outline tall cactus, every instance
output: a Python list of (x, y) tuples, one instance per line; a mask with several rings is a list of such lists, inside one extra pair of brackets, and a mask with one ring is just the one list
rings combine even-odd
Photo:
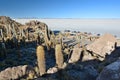
[(41, 43), (40, 34), (38, 32), (37, 37), (37, 44), (41, 45)]
[(9, 32), (8, 34), (9, 31), (7, 23), (6, 25), (4, 25), (6, 32), (6, 36), (8, 37)]
[(51, 32), (50, 40), (52, 44), (52, 46), (51, 44), (52, 48), (55, 48), (56, 40), (55, 38), (57, 37), (55, 36), (54, 32)]
[(1, 54), (4, 58), (5, 57), (7, 56), (6, 47), (4, 42), (2, 42), (2, 49)]
[(12, 33), (11, 35), (12, 32), (12, 29), (10, 23), (8, 26), (8, 37), (11, 38), (12, 37)]
[(62, 47), (61, 44), (57, 44), (55, 50), (56, 63), (58, 67), (58, 68), (62, 68), (64, 60), (62, 51)]
[(3, 40), (4, 35), (3, 37), (3, 32), (1, 28), (0, 31), (1, 37)]
[(29, 30), (27, 30), (27, 36), (28, 42), (30, 39), (30, 37)]
[(12, 26), (12, 30), (13, 36), (11, 37), (16, 37), (17, 35), (15, 28), (15, 25), (14, 24), (10, 25)]
[(39, 68), (40, 76), (44, 75), (46, 72), (45, 57), (45, 53), (44, 48), (43, 46), (38, 46), (37, 49), (36, 53), (37, 57), (38, 66)]
[(50, 50), (50, 43), (51, 45), (49, 34), (48, 27), (45, 23), (45, 32), (44, 37), (45, 43), (47, 47), (47, 50)]
[(26, 37), (24, 30), (25, 29), (21, 29), (21, 33), (22, 37), (23, 37), (27, 38)]
[(60, 35), (60, 40), (61, 48), (65, 47), (63, 46), (64, 42), (63, 44), (63, 38), (61, 32)]

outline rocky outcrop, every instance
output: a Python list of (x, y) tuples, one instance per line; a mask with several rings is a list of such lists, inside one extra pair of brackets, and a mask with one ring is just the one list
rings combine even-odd
[(69, 60), (69, 63), (77, 62), (80, 58), (82, 50), (82, 48), (76, 47), (74, 47), (71, 57)]
[(97, 78), (96, 80), (120, 80), (120, 60), (116, 60), (118, 61), (114, 62), (111, 64), (105, 67)]
[(19, 66), (5, 69), (5, 70), (0, 72), (0, 80), (12, 80), (19, 79), (30, 74), (31, 73), (35, 74), (34, 73), (34, 71), (32, 67), (27, 65), (23, 65), (25, 66)]
[(87, 50), (92, 51), (90, 52), (97, 53), (95, 54), (102, 56), (100, 57), (105, 57), (107, 53), (108, 54), (109, 54), (115, 49), (115, 45), (117, 41), (115, 37), (113, 35), (109, 34), (106, 34), (102, 36), (94, 42), (92, 44), (88, 45), (87, 46)]
[(81, 62), (85, 61), (92, 60), (96, 59), (96, 57), (92, 55), (88, 52), (85, 50), (87, 49), (83, 50), (83, 48), (75, 47), (74, 47), (71, 57), (68, 62), (71, 63), (73, 63), (79, 61), (83, 61)]

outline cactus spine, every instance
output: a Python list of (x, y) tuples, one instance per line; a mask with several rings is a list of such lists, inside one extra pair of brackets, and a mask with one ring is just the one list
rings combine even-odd
[(62, 47), (61, 44), (57, 44), (55, 50), (56, 63), (58, 67), (58, 68), (62, 68), (64, 60), (62, 51)]
[(38, 65), (40, 74), (40, 76), (44, 75), (46, 72), (45, 57), (45, 53), (44, 48), (43, 46), (38, 46), (37, 49), (37, 53), (36, 51)]

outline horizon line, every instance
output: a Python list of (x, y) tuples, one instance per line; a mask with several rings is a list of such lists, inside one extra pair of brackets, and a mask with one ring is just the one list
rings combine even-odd
[(36, 18), (32, 17), (28, 17), (30, 18), (11, 18), (14, 19), (120, 19), (120, 18), (40, 18), (34, 17)]
[(104, 18), (100, 17), (95, 17), (91, 18), (93, 17), (87, 17), (89, 18), (85, 17), (85, 18), (83, 17), (79, 18), (81, 17), (75, 18), (77, 17), (73, 18), (75, 17), (71, 18), (73, 17), (69, 18), (71, 17), (66, 18), (68, 17), (64, 18), (65, 17), (61, 18), (63, 17), (52, 17), (54, 18), (50, 17), (42, 17), (44, 18), (40, 17), (12, 17), (5, 15), (0, 15), (0, 17), (3, 16), (9, 17), (13, 19), (120, 19), (120, 17), (117, 18), (113, 17), (109, 18), (111, 17), (105, 17), (107, 18), (103, 17)]

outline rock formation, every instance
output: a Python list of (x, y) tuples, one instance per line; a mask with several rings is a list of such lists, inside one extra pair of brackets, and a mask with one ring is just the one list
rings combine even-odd
[(19, 79), (25, 76), (27, 76), (31, 73), (35, 74), (33, 68), (31, 66), (25, 65), (23, 66), (18, 66), (10, 68), (5, 69), (5, 70), (0, 72), (0, 80), (14, 80)]
[(120, 80), (120, 60), (118, 60), (105, 67), (97, 78), (96, 80)]
[(87, 50), (88, 50), (96, 54), (101, 56), (101, 57), (105, 58), (105, 56), (110, 54), (115, 48), (115, 44), (117, 40), (116, 40), (114, 36), (110, 34), (105, 34), (102, 36), (94, 42), (89, 45), (87, 45)]

